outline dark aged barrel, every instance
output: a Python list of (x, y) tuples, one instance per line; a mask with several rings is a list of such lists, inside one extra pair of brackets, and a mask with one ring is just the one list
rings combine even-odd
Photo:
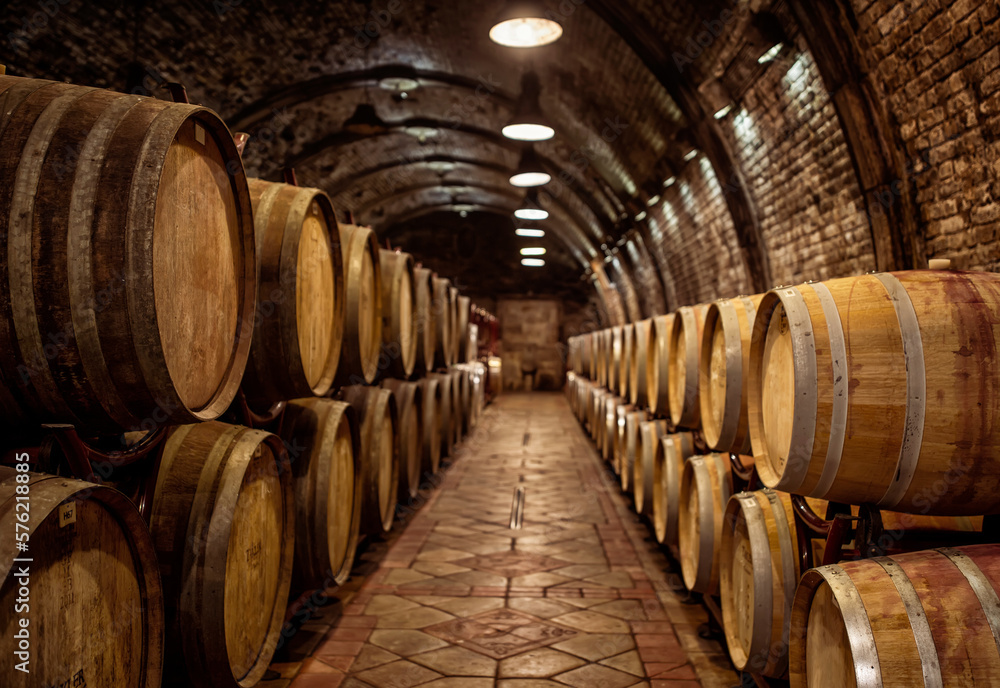
[(629, 371), (630, 376), (629, 389), (632, 403), (641, 407), (649, 407), (648, 388), (648, 378), (647, 369), (649, 358), (649, 349), (655, 346), (655, 342), (651, 318), (634, 323), (633, 341)]
[(436, 326), (436, 344), (434, 358), (434, 364), (436, 368), (446, 368), (454, 362), (454, 327), (455, 307), (452, 301), (452, 294), (450, 281), (442, 278), (433, 277), (433, 308)]
[(678, 540), (679, 516), (681, 506), (680, 487), (686, 460), (695, 453), (693, 435), (689, 432), (679, 432), (662, 437), (654, 455), (653, 480), (653, 506), (652, 519), (657, 543), (676, 547)]
[(892, 688), (919, 686), (1000, 686), (1000, 596), (1000, 546), (992, 544), (918, 552), (824, 566), (806, 572), (797, 588), (792, 609), (790, 635), (789, 672), (792, 686), (818, 688), (881, 686)]
[(344, 334), (336, 380), (338, 386), (371, 383), (377, 375), (382, 341), (382, 276), (376, 235), (370, 228), (341, 224), (340, 229), (346, 288)]
[(349, 404), (328, 399), (308, 398), (290, 401), (285, 410), (281, 435), (286, 445), (293, 471), (296, 515), (295, 560), (293, 583), (296, 590), (323, 589), (343, 584), (349, 575), (353, 564), (360, 528), (362, 475), (360, 451), (360, 432), (356, 414)]
[(635, 510), (637, 514), (651, 517), (653, 510), (654, 469), (656, 451), (662, 451), (660, 439), (667, 434), (667, 420), (653, 421), (640, 422), (637, 450), (633, 470), (633, 484), (632, 489)]
[(710, 304), (706, 313), (699, 366), (699, 390), (702, 432), (709, 447), (718, 451), (748, 454), (750, 449), (747, 409), (750, 345), (753, 324), (757, 306), (762, 298), (763, 294), (750, 297), (743, 296), (732, 299), (723, 299)]
[[(6, 687), (19, 688), (71, 684), (81, 675), (93, 686), (120, 686), (124, 688), (156, 688), (160, 686), (163, 661), (164, 607), (155, 551), (147, 527), (127, 497), (108, 487), (0, 466), (0, 605), (0, 666)], [(23, 540), (28, 550), (18, 552), (16, 545)], [(18, 647), (22, 638), (28, 643), (27, 652)]]
[(430, 377), (426, 377), (418, 381), (422, 388), (423, 412), (423, 433), (422, 470), (435, 474), (439, 471), (442, 452), (442, 434), (441, 430), (442, 398), (442, 391), (439, 380)]
[(451, 336), (451, 347), (450, 366), (459, 362), (459, 351), (463, 335), (460, 329), (459, 296), (459, 290), (454, 286), (449, 287), (449, 298), (452, 311), (451, 322), (452, 331)]
[(451, 378), (453, 402), (451, 408), (453, 416), (453, 444), (458, 445), (466, 435), (467, 429), (467, 420), (469, 404), (469, 385), (467, 373), (453, 366), (448, 373)]
[(778, 489), (849, 503), (872, 503), (891, 510), (958, 515), (1000, 512), (1000, 332), (1000, 274), (930, 270), (867, 275), (773, 290), (763, 297), (754, 326), (751, 348), (749, 414), (752, 445), (762, 482)]
[[(733, 481), (729, 454), (714, 453), (689, 458), (685, 464), (680, 490), (678, 541), (683, 579), (689, 590), (709, 594), (716, 594), (718, 590), (723, 517), (729, 499), (733, 492)], [(743, 464), (747, 466), (753, 463), (752, 457), (743, 457)]]
[(330, 198), (321, 190), (251, 179), (249, 185), (253, 205), (260, 284), (260, 300), (254, 324), (254, 335), (243, 385), (251, 403), (262, 410), (279, 400), (327, 394), (331, 388), (339, 361), (344, 322), (344, 280), (340, 233)]
[(419, 492), (422, 476), (422, 462), (424, 447), (423, 433), (424, 429), (424, 410), (422, 386), (417, 382), (406, 382), (394, 379), (387, 379), (382, 382), (383, 387), (392, 391), (395, 396), (399, 415), (398, 429), (400, 466), (399, 472), (399, 494), (400, 500), (415, 498)]
[(437, 344), (436, 319), (433, 304), (433, 273), (429, 270), (418, 266), (414, 271), (416, 307), (417, 347), (415, 362), (415, 371), (419, 374), (429, 372), (434, 369), (434, 357)]
[(400, 378), (407, 378), (413, 373), (417, 356), (417, 309), (413, 257), (409, 254), (382, 249), (379, 253), (382, 279), (381, 305), (382, 313), (382, 356), (379, 362), (380, 374)]
[(485, 364), (478, 361), (469, 364), (471, 380), (471, 404), (470, 427), (475, 428), (482, 418), (486, 405), (486, 382), (487, 368)]
[(438, 408), (441, 448), (440, 457), (451, 457), (456, 444), (455, 417), (454, 407), (457, 403), (452, 377), (446, 373), (434, 373), (428, 377), (438, 382), (441, 395)]
[(363, 386), (354, 386), (341, 389), (340, 393), (344, 401), (348, 402), (362, 420), (360, 429), (361, 447), (362, 482), (361, 533), (365, 535), (380, 535), (391, 530), (394, 521), (399, 479), (398, 409), (394, 395), (390, 390)]
[(675, 425), (695, 429), (699, 427), (700, 418), (699, 385), (699, 362), (704, 321), (707, 305), (680, 308), (676, 313), (670, 337), (669, 354), (668, 392), (670, 415)]
[(228, 408), (240, 384), (249, 352), (257, 287), (252, 212), (246, 177), (231, 135), (220, 118), (207, 108), (46, 81), (0, 76), (0, 132), (0, 228), (4, 237), (0, 265), (0, 423), (13, 426), (32, 420), (71, 423), (94, 433), (215, 419)]
[(208, 688), (222, 686), (247, 688), (256, 685), (267, 669), (277, 643), (290, 588), (294, 550), (295, 528), (291, 474), (281, 440), (270, 433), (217, 422), (180, 426), (167, 439), (160, 461), (149, 524), (159, 559), (167, 613), (167, 653), (165, 665), (168, 681)]
[(673, 330), (674, 314), (663, 315), (652, 318), (651, 335), (652, 342), (647, 351), (647, 361), (646, 365), (647, 379), (646, 386), (648, 403), (651, 413), (660, 416), (669, 416), (669, 389), (668, 385), (670, 354), (670, 336)]

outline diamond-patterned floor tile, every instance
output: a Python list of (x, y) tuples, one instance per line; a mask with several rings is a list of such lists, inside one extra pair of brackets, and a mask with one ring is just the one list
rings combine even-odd
[(411, 657), (411, 661), (418, 663), (440, 673), (445, 676), (474, 676), (493, 677), (497, 670), (497, 661), (470, 650), (455, 646), (451, 646)]
[(581, 666), (585, 661), (576, 656), (548, 648), (541, 648), (513, 656), (500, 662), (497, 675), (500, 678), (548, 678)]
[(358, 673), (357, 678), (378, 688), (411, 688), (442, 677), (442, 675), (427, 668), (405, 660), (402, 660)]
[(533, 649), (554, 643), (577, 635), (577, 631), (513, 610), (501, 609), (425, 628), (426, 632), (454, 644), (460, 645), (497, 659), (501, 659)]
[(600, 665), (590, 664), (557, 676), (556, 680), (578, 688), (627, 688), (635, 683), (635, 676)]
[(455, 561), (456, 565), (494, 574), (508, 578), (546, 571), (551, 569), (567, 566), (565, 561), (541, 555), (523, 553), (507, 549), (507, 551), (477, 557), (470, 559)]

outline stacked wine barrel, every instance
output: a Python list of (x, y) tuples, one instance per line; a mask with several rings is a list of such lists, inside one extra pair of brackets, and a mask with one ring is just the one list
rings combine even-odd
[[(399, 503), (414, 499), (484, 413), (488, 369), (479, 359), (476, 322), (484, 311), (404, 251), (381, 249), (373, 229), (339, 222), (330, 197), (321, 189), (247, 178), (230, 130), (207, 108), (68, 84), (0, 75), (0, 233), (4, 254), (0, 262), (0, 418), (17, 464), (0, 467), (0, 528), (14, 534), (16, 521), (30, 537), (32, 672), (16, 671), (18, 614), (4, 615), (1, 665), (13, 686), (75, 684), (133, 686), (181, 685), (246, 688), (260, 682), (278, 646), (290, 594), (335, 588), (349, 577), (359, 545), (393, 528)], [(40, 473), (38, 452), (15, 449), (53, 441), (52, 428), (74, 432), (96, 446), (145, 435), (127, 470), (100, 474), (105, 485)], [(12, 539), (0, 565), (6, 609), (14, 611), (20, 572)], [(96, 481), (85, 455), (72, 453), (42, 467)], [(28, 522), (17, 515), (27, 493), (33, 502)]]
[[(648, 520), (658, 542), (668, 547), (689, 590), (701, 595), (720, 622), (733, 664), (762, 686), (770, 680), (789, 680), (792, 686), (993, 685), (1000, 682), (1000, 545), (992, 543), (983, 518), (1000, 513), (1000, 274), (921, 270), (832, 279), (680, 308), (676, 312), (570, 339), (568, 397), (640, 514)], [(622, 361), (632, 361), (626, 382)]]

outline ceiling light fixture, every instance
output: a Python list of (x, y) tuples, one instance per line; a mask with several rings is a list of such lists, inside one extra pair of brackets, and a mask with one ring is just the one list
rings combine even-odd
[(651, 197), (647, 202), (647, 206), (652, 207), (661, 201), (661, 196), (657, 194)]
[(515, 231), (516, 235), (524, 237), (528, 237), (539, 238), (544, 237), (545, 231), (540, 229), (526, 228), (517, 228)]
[(538, 194), (536, 189), (532, 189), (527, 193), (521, 207), (514, 211), (515, 216), (519, 219), (537, 221), (549, 218), (549, 212), (541, 208), (539, 202)]
[(699, 152), (697, 148), (693, 148), (683, 156), (684, 161), (690, 161), (697, 157)]
[(530, 71), (522, 75), (521, 94), (514, 115), (502, 131), (503, 135), (509, 139), (525, 141), (541, 141), (548, 140), (554, 137), (555, 131), (541, 110), (540, 101), (541, 85), (536, 72)]
[(720, 120), (727, 116), (731, 112), (733, 108), (732, 104), (728, 104), (718, 110), (714, 114), (714, 119)]
[(546, 249), (542, 247), (528, 247), (520, 249), (520, 254), (524, 256), (537, 256), (546, 254)]
[(559, 22), (547, 16), (544, 5), (539, 0), (509, 0), (497, 17), (489, 33), (491, 40), (506, 47), (522, 48), (539, 47), (553, 43), (561, 37), (563, 29)]
[(774, 61), (784, 48), (784, 43), (777, 43), (758, 58), (758, 64), (766, 64)]
[(521, 265), (529, 267), (541, 267), (545, 265), (545, 261), (541, 259), (533, 258), (523, 258), (521, 261)]
[(378, 83), (381, 89), (389, 91), (402, 92), (400, 93), (417, 90), (420, 86), (420, 82), (413, 78), (402, 76), (393, 76), (380, 79)]
[(529, 147), (525, 149), (517, 168), (509, 181), (514, 186), (523, 188), (540, 186), (551, 182), (551, 175), (545, 171), (540, 158), (533, 147)]
[(636, 222), (640, 222), (646, 219), (648, 213), (644, 210), (639, 213), (634, 218)]
[(668, 188), (672, 186), (676, 183), (676, 178), (675, 176), (671, 176), (663, 182), (663, 186), (664, 188)]

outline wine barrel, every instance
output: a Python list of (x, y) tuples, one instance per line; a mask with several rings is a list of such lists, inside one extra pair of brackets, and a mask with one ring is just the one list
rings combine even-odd
[(594, 339), (594, 349), (593, 351), (594, 359), (593, 363), (596, 383), (600, 386), (607, 387), (607, 369), (608, 343), (610, 330), (605, 329), (593, 333)]
[(438, 381), (441, 395), (438, 409), (439, 413), (441, 449), (440, 457), (452, 457), (456, 447), (455, 412), (454, 406), (459, 402), (455, 394), (453, 380), (449, 373), (434, 373), (428, 377)]
[(487, 387), (491, 401), (501, 394), (502, 390), (503, 370), (502, 358), (497, 356), (489, 356), (487, 360)]
[(648, 419), (648, 414), (643, 410), (636, 410), (627, 414), (625, 418), (624, 449), (622, 456), (622, 462), (619, 467), (619, 474), (621, 489), (627, 494), (632, 492), (632, 480), (634, 473), (634, 467), (640, 446), (640, 424)]
[(590, 425), (592, 438), (599, 449), (604, 444), (604, 432), (606, 428), (606, 419), (604, 411), (607, 397), (612, 396), (610, 392), (595, 385), (592, 401)]
[(381, 267), (376, 235), (370, 228), (353, 225), (341, 224), (340, 231), (346, 286), (344, 337), (335, 381), (338, 386), (366, 384), (373, 382), (378, 373), (379, 359), (382, 343), (382, 295), (383, 291)]
[(362, 535), (380, 535), (391, 530), (395, 514), (400, 468), (398, 431), (399, 425), (398, 408), (394, 394), (390, 390), (358, 385), (341, 389), (340, 394), (342, 399), (351, 405), (362, 420), (360, 429), (362, 480), (361, 497), (362, 501), (360, 530)]
[(604, 398), (605, 405), (603, 413), (604, 425), (602, 432), (602, 441), (599, 447), (601, 455), (604, 460), (609, 462), (614, 460), (615, 446), (617, 438), (617, 407), (625, 402), (611, 392)]
[(325, 396), (331, 389), (339, 362), (344, 326), (344, 276), (338, 224), (330, 198), (322, 190), (249, 179), (249, 187), (253, 206), (261, 296), (243, 387), (252, 405), (265, 410), (277, 401), (310, 396)]
[(456, 442), (461, 441), (468, 433), (470, 428), (471, 402), (471, 383), (469, 370), (463, 366), (454, 366), (449, 370), (453, 380), (453, 388), (457, 401), (453, 409), (456, 417)]
[(471, 381), (470, 389), (472, 398), (471, 403), (470, 427), (475, 428), (481, 419), (485, 409), (486, 403), (486, 384), (487, 366), (481, 362), (476, 361), (469, 364)]
[(633, 470), (633, 485), (632, 490), (635, 510), (637, 514), (651, 517), (653, 510), (654, 469), (656, 452), (662, 451), (661, 438), (668, 432), (668, 423), (664, 420), (651, 420), (640, 423), (639, 430), (639, 438)]
[(868, 275), (772, 290), (761, 301), (752, 336), (748, 406), (752, 447), (762, 481), (768, 486), (836, 501), (874, 504), (890, 510), (959, 515), (1000, 512), (1000, 362), (995, 343), (1000, 340), (1000, 275), (989, 273), (941, 272), (929, 270)]
[(699, 366), (699, 391), (702, 432), (708, 446), (717, 451), (747, 454), (751, 451), (748, 425), (747, 408), (750, 344), (753, 324), (757, 306), (763, 298), (763, 294), (750, 297), (743, 296), (732, 299), (722, 299), (709, 305), (705, 318)]
[(623, 329), (619, 326), (611, 327), (610, 346), (608, 350), (608, 377), (606, 387), (620, 396), (624, 396), (619, 392), (619, 379), (621, 366)]
[(1000, 603), (1000, 544), (954, 547), (837, 564), (808, 570), (799, 584), (793, 601), (790, 629), (789, 675), (792, 686), (818, 688), (848, 686), (1000, 686), (1000, 626), (996, 614)]
[(576, 414), (578, 419), (582, 425), (586, 426), (587, 422), (587, 410), (591, 389), (593, 389), (593, 383), (583, 376), (576, 377), (577, 387), (577, 391)]
[(438, 473), (442, 454), (442, 432), (441, 428), (442, 418), (442, 392), (440, 380), (429, 377), (425, 377), (418, 382), (422, 389), (423, 413), (422, 421), (423, 425), (422, 436), (423, 441), (422, 462), (422, 471), (427, 472), (433, 475)]
[(165, 682), (209, 688), (221, 686), (246, 688), (256, 685), (267, 669), (277, 644), (290, 588), (295, 542), (295, 518), (291, 474), (281, 439), (269, 433), (217, 422), (180, 426), (166, 439), (158, 469), (149, 522), (160, 564), (167, 614)]
[(700, 420), (699, 383), (699, 362), (706, 304), (690, 307), (682, 307), (676, 312), (670, 336), (668, 372), (668, 392), (670, 416), (676, 426), (698, 429)]
[(630, 386), (632, 353), (634, 342), (635, 327), (631, 322), (622, 327), (622, 339), (621, 354), (618, 363), (618, 371), (616, 372), (618, 383), (618, 392), (620, 396), (631, 399)]
[(622, 465), (626, 463), (625, 455), (626, 453), (626, 432), (627, 416), (636, 411), (635, 407), (627, 403), (622, 403), (616, 409), (616, 431), (614, 441), (614, 454), (612, 464), (613, 469), (616, 475), (620, 475)]
[(454, 329), (455, 305), (452, 300), (453, 295), (450, 280), (441, 278), (433, 277), (433, 301), (434, 317), (436, 325), (436, 344), (434, 360), (435, 368), (448, 368), (454, 361)]
[(227, 409), (237, 393), (249, 353), (257, 289), (255, 246), (250, 196), (243, 167), (229, 131), (217, 114), (203, 107), (48, 81), (0, 76), (3, 105), (0, 121), (0, 225), (5, 236), (0, 264), (0, 347), (0, 424), (15, 427), (34, 421), (70, 423), (98, 434), (215, 419)]
[(653, 506), (652, 519), (657, 543), (673, 547), (677, 545), (681, 503), (680, 496), (680, 488), (685, 463), (695, 452), (693, 435), (689, 432), (678, 432), (662, 437), (654, 455), (653, 480)]
[[(72, 684), (73, 677), (82, 674), (92, 686), (160, 687), (163, 661), (164, 604), (155, 550), (147, 528), (135, 507), (124, 495), (108, 487), (0, 466), (0, 603), (4, 612), (0, 616), (0, 669), (5, 677), (3, 685), (19, 688)], [(21, 646), (17, 634), (27, 635), (27, 648)], [(22, 538), (27, 550), (18, 551)]]
[(415, 293), (416, 297), (417, 347), (415, 362), (415, 373), (424, 374), (434, 370), (434, 357), (437, 346), (437, 329), (435, 311), (433, 304), (433, 274), (429, 269), (418, 267), (414, 270)]
[[(714, 594), (718, 591), (723, 516), (729, 499), (733, 492), (733, 481), (729, 454), (714, 453), (706, 455), (690, 457), (685, 464), (680, 486), (679, 498), (678, 541), (683, 580), (689, 590), (707, 594)], [(743, 457), (744, 466), (754, 463), (751, 457)]]
[(291, 401), (287, 404), (282, 423), (281, 435), (288, 452), (294, 478), (295, 512), (295, 564), (293, 570), (293, 586), (296, 591), (323, 589), (342, 585), (350, 574), (359, 537), (362, 489), (361, 443), (357, 415), (348, 403), (322, 398), (306, 398)]
[(669, 412), (669, 389), (668, 385), (670, 353), (670, 339), (675, 318), (674, 313), (662, 316), (657, 316), (652, 319), (651, 332), (650, 337), (652, 341), (647, 351), (647, 361), (646, 365), (647, 377), (647, 398), (650, 412), (658, 416), (667, 416)]
[(379, 363), (380, 373), (389, 377), (406, 378), (412, 375), (417, 359), (417, 309), (413, 258), (410, 254), (381, 249), (379, 253), (382, 282), (381, 300), (382, 322), (382, 356)]
[(387, 379), (382, 382), (383, 387), (393, 392), (397, 403), (399, 418), (398, 430), (400, 466), (399, 472), (399, 499), (403, 501), (415, 499), (419, 492), (422, 476), (422, 463), (424, 448), (423, 432), (424, 428), (424, 410), (422, 386), (417, 382), (407, 382), (394, 379)]
[(456, 299), (457, 320), (456, 324), (457, 340), (457, 346), (456, 363), (467, 363), (476, 359), (477, 352), (472, 351), (471, 342), (471, 319), (472, 313), (471, 298), (459, 295)]
[[(791, 605), (801, 573), (799, 541), (791, 498), (788, 494), (765, 489), (733, 495), (726, 506), (720, 549), (720, 590), (724, 632), (732, 661), (737, 669), (776, 678), (783, 678), (787, 672)], [(821, 514), (826, 510), (822, 504), (816, 504), (813, 509)]]
[(633, 404), (642, 407), (649, 407), (647, 369), (649, 357), (649, 349), (656, 345), (653, 336), (652, 319), (635, 322), (634, 327), (633, 342), (629, 370), (630, 379), (629, 383), (630, 397)]

